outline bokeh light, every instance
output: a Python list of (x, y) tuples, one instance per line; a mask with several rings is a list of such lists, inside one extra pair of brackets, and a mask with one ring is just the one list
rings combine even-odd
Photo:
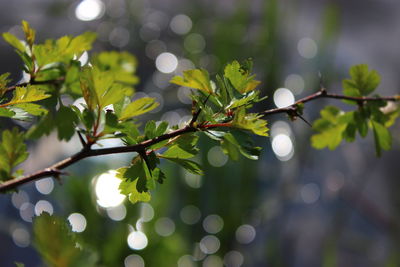
[(127, 212), (125, 205), (121, 203), (120, 205), (114, 207), (110, 207), (106, 209), (106, 212), (109, 218), (115, 221), (119, 221), (123, 220), (126, 216)]
[(282, 161), (286, 161), (292, 158), (294, 151), (293, 144), (291, 139), (288, 135), (284, 134), (278, 134), (272, 138), (272, 147), (273, 151), (278, 158), (278, 159)]
[(309, 183), (301, 187), (300, 193), (301, 197), (304, 202), (304, 203), (309, 204), (315, 203), (319, 198), (320, 196), (320, 190), (319, 186), (315, 183)]
[(221, 231), (223, 227), (224, 223), (222, 218), (219, 216), (215, 214), (211, 214), (213, 215), (208, 215), (203, 221), (203, 227), (206, 232), (211, 234), (215, 234)]
[(208, 235), (204, 237), (203, 237), (200, 242), (200, 247), (202, 251), (206, 254), (213, 254), (217, 252), (219, 250), (220, 246), (220, 242), (218, 238), (216, 236), (212, 235)]
[(167, 237), (173, 234), (175, 230), (175, 224), (170, 218), (166, 217), (162, 217), (157, 220), (155, 224), (155, 231), (161, 236)]
[(35, 182), (35, 186), (39, 193), (46, 195), (51, 193), (54, 187), (54, 183), (53, 178), (43, 178), (45, 179), (41, 179)]
[(284, 82), (284, 86), (289, 89), (296, 95), (298, 95), (302, 93), (304, 89), (305, 85), (304, 79), (300, 75), (296, 74), (291, 74), (286, 77)]
[(11, 199), (12, 203), (15, 208), (20, 209), (21, 205), (27, 202), (29, 202), (29, 197), (27, 193), (23, 190), (19, 190), (18, 192), (14, 192), (11, 197)]
[(182, 221), (186, 224), (191, 225), (195, 224), (199, 221), (201, 217), (201, 214), (200, 209), (193, 205), (186, 205), (180, 212), (180, 217)]
[(299, 54), (303, 57), (307, 59), (311, 59), (315, 57), (317, 55), (318, 49), (317, 45), (313, 39), (309, 38), (303, 38), (299, 40), (297, 47)]
[(181, 14), (175, 15), (172, 19), (170, 23), (170, 27), (173, 32), (177, 34), (182, 35), (186, 34), (191, 30), (192, 26), (192, 21), (187, 15)]
[(145, 265), (145, 263), (143, 259), (140, 255), (134, 254), (130, 254), (132, 255), (127, 256), (124, 261), (124, 266), (127, 267), (144, 267)]
[(87, 223), (85, 216), (79, 213), (73, 213), (68, 216), (68, 220), (71, 225), (73, 233), (74, 232), (82, 232), (86, 229)]
[(49, 202), (45, 200), (40, 200), (35, 204), (34, 211), (36, 216), (39, 216), (42, 212), (46, 212), (50, 214), (51, 216), (53, 213), (53, 205)]
[(184, 42), (184, 48), (191, 53), (195, 54), (200, 53), (204, 50), (206, 46), (206, 42), (203, 36), (197, 33), (192, 33), (185, 37)]
[(104, 14), (105, 10), (105, 6), (103, 2), (100, 0), (82, 0), (77, 6), (75, 10), (75, 14), (76, 18), (82, 21), (90, 21), (95, 20), (101, 18)]
[(283, 108), (292, 105), (295, 101), (295, 99), (293, 94), (289, 89), (285, 88), (278, 88), (274, 93), (273, 97), (275, 105), (279, 108)]
[(95, 179), (95, 191), (97, 199), (97, 204), (104, 208), (114, 207), (119, 205), (125, 200), (125, 195), (121, 194), (118, 188), (122, 180), (116, 177), (116, 171), (111, 170), (102, 174)]
[(11, 235), (14, 243), (19, 247), (24, 248), (29, 246), (30, 244), (30, 238), (31, 240), (30, 234), (26, 228), (24, 227), (16, 227), (16, 228), (11, 230)]
[(34, 215), (34, 206), (32, 203), (26, 202), (22, 204), (19, 209), (19, 212), (22, 219), (27, 222), (32, 222), (32, 219)]
[(220, 146), (214, 146), (208, 151), (207, 156), (207, 157), (209, 164), (215, 167), (220, 167), (224, 166), (227, 162), (228, 160), (228, 156), (224, 154)]
[(246, 224), (244, 224), (237, 228), (236, 232), (235, 233), (236, 239), (239, 243), (244, 244), (248, 244), (252, 242), (255, 238), (256, 236), (256, 232), (254, 227), (250, 225)]
[(177, 57), (173, 54), (168, 52), (163, 52), (157, 56), (155, 63), (156, 67), (160, 72), (165, 73), (170, 73), (174, 72), (178, 65), (178, 61)]
[(225, 266), (228, 267), (240, 267), (244, 263), (244, 259), (243, 255), (240, 252), (233, 250), (225, 254), (223, 261)]
[(211, 255), (204, 259), (202, 267), (222, 267), (223, 265), (223, 261), (220, 256), (215, 255)]
[(133, 231), (128, 235), (127, 239), (127, 242), (129, 247), (134, 250), (141, 250), (145, 248), (148, 245), (148, 241), (147, 237), (143, 232), (139, 231)]

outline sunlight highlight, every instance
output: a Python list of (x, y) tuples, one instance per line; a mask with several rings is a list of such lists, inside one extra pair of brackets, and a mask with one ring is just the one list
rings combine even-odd
[(95, 181), (95, 191), (97, 198), (97, 204), (102, 207), (105, 208), (115, 207), (121, 204), (125, 200), (125, 195), (120, 193), (119, 187), (121, 180), (116, 177), (116, 171), (111, 170), (107, 172), (100, 175)]

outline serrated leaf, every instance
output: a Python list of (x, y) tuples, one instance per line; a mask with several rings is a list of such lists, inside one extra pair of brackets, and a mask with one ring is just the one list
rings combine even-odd
[(12, 34), (7, 32), (8, 33), (3, 33), (2, 35), (5, 41), (18, 50), (18, 51), (23, 52), (26, 50), (25, 46), (22, 42), (22, 41), (17, 38), (17, 37)]
[(29, 45), (32, 46), (35, 40), (35, 35), (36, 33), (34, 29), (30, 27), (29, 23), (27, 21), (23, 20), (22, 23), (22, 28), (25, 35), (26, 40)]
[(204, 92), (206, 95), (215, 93), (214, 92), (210, 80), (209, 75), (207, 71), (203, 69), (194, 69), (190, 70), (187, 70), (183, 72), (183, 77), (181, 76), (176, 76), (171, 79), (170, 82), (179, 85), (186, 87), (197, 89)]
[(155, 131), (155, 136), (159, 136), (165, 133), (168, 128), (168, 122), (166, 121), (161, 121), (157, 127), (157, 129)]
[(232, 122), (232, 126), (238, 128), (248, 130), (252, 132), (257, 135), (264, 136), (268, 136), (268, 134), (267, 121), (262, 119), (262, 115), (261, 115), (254, 113), (247, 113), (246, 115), (246, 110), (243, 108), (239, 108), (235, 113), (234, 118)]
[(141, 115), (150, 111), (158, 107), (159, 103), (155, 102), (155, 99), (150, 97), (144, 97), (136, 100), (127, 105), (123, 110), (120, 115), (119, 120), (124, 120)]
[(163, 155), (162, 158), (164, 158), (181, 166), (191, 173), (199, 175), (203, 175), (203, 172), (201, 166), (197, 163), (193, 161), (187, 159), (181, 158), (171, 157), (167, 157)]
[(146, 202), (150, 201), (151, 197), (150, 193), (144, 190), (139, 191), (138, 188), (142, 186), (137, 184), (141, 176), (145, 175), (144, 167), (141, 160), (137, 160), (134, 164), (128, 167), (121, 168), (117, 170), (117, 177), (122, 180), (119, 186), (120, 192), (128, 197), (129, 200), (133, 203), (140, 202), (138, 201)]
[(73, 233), (70, 224), (65, 220), (59, 217), (51, 216), (46, 212), (42, 212), (40, 216), (36, 217), (33, 221), (33, 225), (34, 239), (33, 244), (41, 256), (45, 263), (49, 266), (58, 266), (62, 267), (75, 266), (96, 266), (95, 264), (97, 260), (97, 255), (90, 251), (84, 248), (82, 243), (78, 239), (77, 235)]
[(350, 69), (350, 73), (351, 79), (347, 79), (343, 81), (344, 94), (347, 96), (353, 96), (357, 97), (361, 96), (365, 96), (373, 92), (380, 83), (380, 77), (378, 73), (374, 70), (369, 71), (368, 65), (364, 64), (354, 66)]
[(0, 108), (0, 117), (8, 117), (10, 118), (14, 116), (15, 115), (15, 111), (14, 113), (13, 111), (9, 109), (4, 107), (5, 108)]
[(76, 114), (71, 108), (61, 105), (59, 109), (56, 114), (56, 122), (55, 122), (58, 132), (58, 139), (61, 140), (66, 140), (66, 141), (70, 140), (75, 133), (75, 127), (79, 120), (77, 115)]
[(146, 123), (144, 131), (145, 135), (148, 139), (151, 139), (157, 136), (155, 132), (156, 130), (156, 125), (155, 121), (151, 120)]
[(20, 104), (17, 104), (12, 107), (14, 107), (19, 108), (30, 114), (34, 116), (41, 116), (47, 113), (48, 111), (40, 105), (32, 103), (24, 103)]
[(236, 90), (242, 94), (249, 92), (255, 89), (260, 83), (260, 81), (254, 80), (255, 75), (250, 75), (248, 71), (240, 65), (238, 61), (233, 61), (232, 63), (227, 65), (224, 70), (224, 76), (229, 79), (229, 80)]
[(41, 89), (36, 86), (30, 85), (29, 85), (25, 87), (20, 87), (18, 86), (15, 88), (13, 97), (9, 102), (2, 104), (0, 104), (0, 107), (2, 107), (19, 104), (33, 102), (45, 99), (50, 97), (51, 95), (47, 94)]
[(5, 73), (0, 75), (0, 100), (1, 98), (7, 90), (7, 85), (10, 81), (11, 80), (7, 77), (9, 77), (10, 73)]
[(6, 176), (0, 177), (1, 181), (8, 178), (12, 178), (12, 172), (13, 168), (27, 159), (28, 155), (27, 149), (24, 140), (24, 133), (19, 131), (18, 128), (14, 128), (11, 130), (4, 130), (2, 133), (2, 139), (0, 145), (0, 168)]
[(239, 131), (232, 131), (224, 135), (221, 143), (221, 147), (222, 151), (226, 154), (233, 160), (239, 160), (239, 153), (248, 158), (252, 160), (257, 160), (259, 156), (261, 148), (254, 146), (252, 141), (247, 134)]
[(234, 98), (233, 98), (229, 104), (225, 109), (231, 109), (240, 107), (245, 106), (247, 107), (255, 102), (257, 102), (256, 100), (258, 99), (259, 91), (253, 91), (248, 94), (247, 94), (243, 97), (238, 99)]
[[(353, 112), (344, 113), (341, 110), (334, 106), (328, 106), (320, 111), (321, 118), (317, 120), (313, 123), (313, 129), (320, 133), (312, 135), (311, 140), (312, 146), (318, 149), (321, 149), (327, 147), (331, 150), (335, 149), (340, 143), (344, 137), (347, 137), (350, 141), (353, 137), (352, 133), (353, 129), (349, 129), (347, 128), (349, 123), (354, 123), (354, 116)], [(349, 132), (345, 132), (346, 128)]]
[(102, 52), (98, 54), (93, 55), (91, 62), (94, 66), (98, 67), (101, 71), (108, 71), (112, 72), (114, 76), (116, 81), (132, 85), (137, 84), (139, 80), (137, 76), (133, 74), (136, 72), (137, 65), (137, 61), (136, 57), (129, 53), (125, 52), (108, 51), (106, 52)]
[(374, 134), (374, 136), (376, 151), (377, 156), (381, 156), (381, 153), (382, 149), (385, 150), (389, 150), (391, 147), (391, 142), (392, 142), (390, 133), (388, 129), (384, 126), (378, 122), (377, 122), (373, 120), (371, 122)]
[(185, 134), (176, 139), (163, 154), (163, 157), (176, 158), (185, 159), (194, 157), (198, 152), (199, 150), (196, 146), (197, 143), (199, 138), (197, 135), (193, 134)]

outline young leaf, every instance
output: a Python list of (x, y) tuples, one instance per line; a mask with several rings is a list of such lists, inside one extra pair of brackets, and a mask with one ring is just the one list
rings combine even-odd
[(391, 147), (391, 136), (389, 130), (384, 126), (378, 122), (377, 122), (373, 120), (371, 121), (374, 134), (375, 143), (376, 151), (377, 156), (381, 156), (381, 153), (382, 149), (385, 150), (389, 150)]
[(10, 33), (3, 33), (2, 35), (5, 41), (15, 48), (17, 51), (24, 52), (26, 49), (24, 45), (21, 40), (20, 41), (17, 37)]
[[(346, 135), (345, 131), (349, 123), (354, 121), (352, 112), (346, 113), (343, 112), (334, 106), (327, 106), (320, 112), (321, 118), (315, 121), (313, 125), (313, 129), (321, 133), (316, 134), (311, 137), (312, 146), (318, 149), (323, 149), (321, 148), (327, 147), (331, 150), (335, 149)], [(352, 138), (348, 138), (349, 140)]]
[(93, 55), (91, 62), (94, 66), (98, 67), (101, 71), (110, 71), (114, 76), (116, 81), (132, 85), (137, 84), (139, 80), (137, 76), (134, 74), (136, 70), (137, 65), (137, 61), (136, 57), (129, 53), (125, 52), (108, 51), (106, 52), (102, 52), (98, 54)]
[(250, 113), (246, 114), (246, 112), (244, 108), (239, 108), (236, 112), (234, 116), (234, 118), (232, 122), (232, 126), (238, 128), (248, 130), (252, 132), (257, 135), (264, 136), (268, 136), (268, 130), (270, 130), (266, 127), (267, 123), (268, 122), (260, 118), (263, 116), (255, 113)]
[(42, 212), (40, 216), (36, 217), (33, 222), (34, 242), (34, 246), (42, 257), (42, 258), (48, 266), (58, 266), (62, 267), (73, 266), (96, 266), (97, 255), (87, 249), (82, 248), (82, 244), (78, 239), (77, 235), (71, 231), (71, 225), (61, 218), (49, 215), (47, 212)]
[(35, 31), (34, 29), (30, 27), (29, 23), (27, 21), (23, 20), (22, 23), (22, 28), (25, 35), (26, 40), (30, 47), (32, 47), (35, 40)]
[(0, 100), (1, 98), (7, 90), (7, 85), (10, 81), (11, 80), (7, 77), (9, 77), (10, 73), (5, 73), (0, 75)]
[(144, 97), (136, 100), (127, 105), (122, 111), (119, 117), (119, 120), (124, 120), (141, 115), (150, 111), (156, 108), (159, 104), (160, 103), (155, 102), (155, 99), (150, 97)]
[(0, 145), (0, 181), (8, 178), (12, 178), (12, 172), (13, 168), (27, 159), (28, 155), (27, 149), (24, 143), (24, 132), (19, 132), (18, 128), (13, 128), (12, 131), (8, 130), (4, 130), (2, 133), (2, 139)]
[(151, 197), (150, 193), (144, 190), (139, 191), (138, 187), (141, 187), (140, 183), (138, 186), (139, 179), (146, 179), (144, 167), (141, 160), (137, 160), (132, 166), (128, 167), (124, 167), (117, 170), (117, 177), (122, 180), (119, 186), (120, 192), (125, 195), (129, 198), (130, 202), (135, 203), (140, 201), (145, 202), (150, 201)]
[(350, 69), (350, 73), (351, 79), (347, 79), (343, 81), (344, 94), (347, 96), (353, 96), (357, 97), (361, 96), (365, 96), (369, 94), (374, 91), (380, 82), (380, 77), (378, 73), (374, 70), (368, 71), (368, 65), (364, 64), (354, 66)]
[(215, 93), (214, 92), (210, 80), (209, 75), (207, 71), (203, 69), (194, 69), (192, 70), (188, 70), (183, 72), (183, 77), (180, 76), (176, 76), (171, 79), (170, 82), (179, 85), (192, 88), (197, 89), (203, 92), (207, 95)]
[(13, 97), (8, 103), (0, 104), (0, 107), (25, 103), (33, 102), (45, 99), (50, 97), (51, 95), (47, 94), (41, 89), (36, 86), (30, 85), (29, 85), (25, 87), (20, 87), (18, 86), (15, 88)]
[(61, 105), (59, 109), (56, 114), (56, 121), (55, 121), (58, 132), (58, 139), (61, 140), (66, 140), (66, 141), (70, 140), (75, 133), (75, 127), (79, 120), (78, 116), (76, 114), (71, 108)]
[(183, 158), (172, 157), (168, 157), (163, 155), (162, 158), (164, 158), (170, 161), (180, 165), (188, 171), (194, 174), (199, 175), (203, 175), (203, 172), (201, 166), (197, 163), (193, 161)]
[(233, 61), (232, 63), (227, 65), (224, 70), (224, 76), (229, 79), (229, 80), (235, 89), (242, 94), (249, 92), (253, 90), (262, 82), (255, 80), (254, 79), (255, 75), (250, 76), (249, 72), (240, 65), (238, 61)]
[(197, 143), (199, 138), (196, 134), (187, 134), (180, 136), (176, 141), (172, 143), (168, 149), (163, 153), (163, 157), (173, 158), (186, 159), (194, 157), (198, 152), (199, 150), (196, 146)]

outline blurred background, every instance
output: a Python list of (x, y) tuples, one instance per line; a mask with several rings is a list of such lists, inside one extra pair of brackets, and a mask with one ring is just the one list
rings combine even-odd
[[(372, 136), (349, 144), (343, 144), (335, 151), (318, 151), (311, 148), (309, 139), (312, 132), (309, 126), (301, 121), (290, 122), (285, 115), (274, 115), (269, 118), (270, 138), (256, 138), (256, 143), (263, 147), (261, 159), (255, 162), (243, 158), (237, 162), (230, 162), (215, 143), (205, 139), (200, 140), (201, 153), (198, 159), (206, 169), (204, 177), (194, 176), (173, 165), (162, 164), (168, 179), (154, 191), (151, 202), (133, 205), (119, 195), (113, 170), (128, 164), (133, 155), (115, 155), (88, 159), (67, 169), (72, 175), (62, 179), (62, 186), (50, 177), (25, 186), (17, 193), (0, 196), (0, 266), (13, 266), (15, 260), (30, 266), (44, 266), (32, 245), (32, 217), (44, 211), (68, 218), (74, 231), (80, 235), (87, 246), (98, 252), (101, 266), (177, 266), (181, 267), (204, 266), (208, 267), (229, 266), (400, 266), (400, 196), (397, 191), (399, 187), (399, 126), (393, 129), (393, 149), (379, 158), (375, 157)], [(161, 0), (95, 0), (70, 1), (62, 0), (0, 0), (0, 32), (8, 31), (22, 38), (21, 20), (26, 20), (36, 29), (39, 41), (91, 30), (99, 34), (93, 51), (111, 50), (128, 51), (138, 56), (140, 84), (136, 88), (138, 95), (156, 97), (161, 104), (147, 119), (166, 120), (175, 125), (185, 120), (190, 113), (190, 102), (185, 89), (168, 83), (170, 78), (186, 69), (202, 66), (214, 74), (221, 71), (228, 61), (253, 58), (257, 78), (262, 81), (262, 93), (270, 97), (258, 110), (284, 106), (319, 89), (321, 83), (331, 92), (340, 92), (342, 79), (347, 77), (350, 65), (366, 63), (381, 74), (380, 95), (398, 94), (400, 57), (398, 46), (400, 39), (400, 2), (392, 0), (295, 0), (245, 0), (193, 1)], [(31, 157), (23, 166), (28, 173), (47, 166), (79, 150), (80, 143), (75, 138), (68, 144), (57, 141), (56, 135), (51, 135), (30, 146)], [(2, 40), (0, 44), (0, 73), (11, 72), (15, 83), (22, 79), (21, 62), (11, 47)], [(327, 99), (307, 104), (304, 116), (310, 122), (317, 117), (320, 108), (329, 103), (341, 104)], [(108, 146), (118, 143), (104, 143)]]

